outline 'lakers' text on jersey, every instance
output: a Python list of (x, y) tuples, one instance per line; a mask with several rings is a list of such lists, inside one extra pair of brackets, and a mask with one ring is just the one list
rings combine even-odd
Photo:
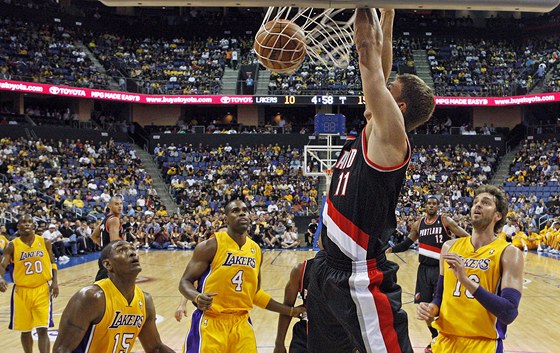
[(389, 234), (396, 226), (395, 209), (405, 175), (410, 156), (410, 147), (403, 159), (403, 163), (393, 167), (380, 167), (368, 159), (365, 129), (356, 139), (347, 141), (341, 151), (333, 173), (327, 200), (322, 215), (323, 225), (321, 233), (324, 248), (330, 256), (344, 260), (356, 261), (374, 258), (380, 254)]
[[(107, 214), (103, 220), (100, 225), (100, 228), (101, 246), (104, 247), (111, 242), (110, 237), (108, 221), (115, 216), (111, 214)], [(119, 236), (121, 240), (125, 240), (124, 237), (121, 220), (119, 220)]]
[(199, 281), (198, 288), (198, 292), (215, 292), (220, 294), (213, 298), (212, 307), (205, 312), (209, 313), (243, 313), (247, 312), (253, 308), (253, 298), (258, 288), (258, 275), (262, 256), (260, 247), (254, 241), (247, 237), (244, 245), (240, 248), (238, 244), (225, 232), (216, 232), (215, 236), (217, 243), (217, 250), (209, 269), (203, 275)]
[(135, 342), (145, 322), (146, 314), (145, 298), (142, 290), (137, 286), (135, 286), (134, 297), (129, 304), (127, 300), (116, 287), (110, 279), (104, 279), (94, 283), (103, 290), (105, 297), (105, 311), (103, 316), (99, 323), (90, 325), (81, 343), (72, 353), (108, 353), (115, 352), (130, 353)]
[(442, 245), (451, 238), (444, 222), (444, 217), (439, 214), (433, 222), (429, 223), (425, 217), (422, 218), (418, 229), (419, 249), (419, 263), (430, 266), (439, 266), (439, 262)]
[(16, 286), (20, 287), (35, 288), (45, 284), (52, 279), (52, 268), (50, 256), (46, 247), (44, 238), (35, 234), (35, 239), (30, 246), (23, 242), (19, 237), (14, 239), (12, 242), (14, 246), (12, 277)]
[[(432, 325), (443, 334), (462, 337), (501, 339), (505, 338), (506, 326), (499, 322), (496, 317), (481, 305), (459, 282), (450, 267), (445, 266), (444, 273), (444, 282), (443, 301), (440, 311), (440, 316)], [(467, 276), (491, 293), (499, 295), (502, 269), (500, 261), (503, 251), (510, 244), (499, 238), (475, 251), (471, 242), (471, 237), (458, 238), (448, 251), (452, 253), (456, 253), (464, 259)]]

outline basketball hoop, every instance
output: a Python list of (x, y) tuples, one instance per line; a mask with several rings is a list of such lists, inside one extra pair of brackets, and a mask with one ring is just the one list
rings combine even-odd
[(325, 9), (313, 8), (279, 7), (269, 7), (261, 25), (261, 29), (271, 21), (286, 20), (295, 23), (304, 31), (306, 40), (307, 49), (307, 53), (316, 64), (333, 65), (337, 67), (343, 68), (347, 67), (350, 61), (350, 55), (353, 44), (353, 24), (355, 15), (353, 10), (329, 8)]
[(333, 169), (325, 169), (322, 171), (326, 178), (327, 184), (328, 187), (331, 183), (332, 175), (334, 171)]

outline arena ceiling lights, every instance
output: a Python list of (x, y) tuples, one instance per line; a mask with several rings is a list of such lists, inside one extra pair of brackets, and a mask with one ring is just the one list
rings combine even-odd
[(543, 12), (549, 12), (559, 5), (560, 0), (441, 0), (437, 1), (399, 0), (300, 0), (239, 0), (235, 1), (225, 0), (99, 0), (107, 6), (122, 7), (149, 6), (154, 7), (170, 6), (183, 7), (258, 7), (281, 6), (327, 8), (343, 8), (366, 7), (372, 5), (376, 7), (389, 7), (401, 9), (459, 10), (504, 11)]

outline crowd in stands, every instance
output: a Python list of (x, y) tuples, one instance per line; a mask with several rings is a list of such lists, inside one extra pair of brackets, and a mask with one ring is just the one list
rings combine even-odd
[(317, 179), (304, 176), (303, 149), (287, 146), (272, 145), (264, 146), (242, 146), (234, 148), (228, 144), (215, 148), (200, 145), (195, 147), (191, 145), (178, 146), (173, 145), (156, 146), (153, 152), (165, 179), (171, 186), (177, 202), (182, 208), (184, 213), (194, 213), (204, 215), (214, 212), (223, 207), (229, 200), (241, 197), (256, 211), (277, 212), (284, 212), (294, 215), (316, 214), (318, 210)]
[(555, 50), (548, 61), (549, 72), (548, 77), (544, 85), (545, 91), (550, 92), (560, 92), (560, 69), (559, 52)]
[[(294, 218), (301, 215), (318, 215), (318, 179), (303, 176), (304, 167), (301, 149), (276, 145), (233, 148), (227, 144), (216, 148), (205, 146), (156, 146), (154, 156), (181, 209), (180, 214), (169, 214), (159, 201), (151, 185), (151, 179), (128, 146), (111, 142), (94, 144), (87, 141), (51, 141), (2, 138), (0, 142), (0, 172), (3, 176), (0, 186), (0, 218), (12, 224), (22, 214), (32, 214), (37, 222), (40, 234), (45, 233), (57, 243), (54, 248), (59, 261), (66, 261), (66, 257), (97, 250), (90, 240), (91, 231), (104, 215), (104, 207), (111, 195), (120, 194), (124, 199), (123, 226), (128, 239), (140, 247), (162, 249), (171, 248), (190, 249), (224, 226), (223, 208), (229, 199), (242, 198), (253, 208), (251, 235), (265, 248), (289, 248), (302, 246), (295, 225)], [(397, 209), (399, 233), (406, 235), (414, 221), (423, 214), (426, 194), (439, 196), (441, 211), (451, 217), (465, 229), (469, 229), (469, 209), (476, 187), (491, 180), (497, 166), (500, 152), (487, 146), (420, 146), (414, 149)], [(556, 140), (538, 142), (530, 140), (524, 142), (512, 165), (511, 176), (504, 186), (510, 200), (508, 218), (516, 228), (504, 229), (503, 235), (521, 248), (538, 249), (554, 253), (559, 249), (558, 222), (560, 215), (560, 202), (558, 182), (558, 145)], [(2, 228), (3, 235), (14, 236)]]
[[(221, 94), (221, 80), (226, 66), (237, 70), (238, 64), (255, 62), (255, 56), (252, 50), (253, 38), (245, 32), (231, 32), (227, 35), (195, 38), (170, 33), (168, 37), (155, 35), (149, 36), (124, 34), (109, 30), (99, 33), (99, 28), (84, 28), (56, 23), (37, 23), (3, 16), (0, 20), (0, 78), (84, 87), (98, 87), (158, 94)], [(555, 36), (533, 38), (529, 41), (512, 38), (508, 40), (497, 39), (494, 32), (510, 26), (526, 30), (539, 22), (531, 17), (523, 20), (491, 16), (484, 27), (476, 27), (471, 17), (447, 18), (440, 15), (421, 15), (404, 13), (397, 17), (394, 44), (394, 60), (393, 71), (414, 73), (416, 69), (411, 50), (426, 49), (437, 94), (456, 96), (501, 96), (527, 93), (539, 85), (548, 91), (559, 91), (559, 76), (557, 72), (559, 44)], [(305, 61), (294, 75), (272, 74), (268, 84), (270, 94), (361, 94), (361, 83), (355, 50), (352, 49), (348, 67), (341, 68)], [(221, 22), (220, 26), (227, 27), (227, 23), (215, 12), (195, 11), (190, 20), (199, 20), (207, 16), (209, 22)], [(558, 16), (551, 15), (541, 18), (551, 25), (558, 24)], [(472, 35), (453, 38), (453, 33), (463, 33), (467, 27)], [(90, 56), (95, 57), (104, 67), (95, 67)], [(260, 23), (249, 21), (245, 26), (255, 26), (255, 32)], [(441, 29), (428, 38), (426, 30)], [(180, 28), (169, 18), (170, 28)], [(411, 31), (405, 35), (402, 29)], [(31, 2), (31, 6), (42, 6)]]
[[(135, 150), (127, 144), (113, 142), (93, 143), (89, 141), (72, 140), (58, 141), (35, 140), (2, 138), (0, 142), (0, 174), (4, 174), (5, 182), (2, 186), (2, 199), (8, 207), (4, 209), (16, 215), (22, 211), (32, 213), (45, 220), (91, 216), (93, 218), (103, 217), (105, 205), (113, 194), (121, 194), (127, 202), (134, 203), (134, 207), (143, 212), (148, 211), (154, 212), (161, 207), (156, 191), (153, 187), (151, 176), (146, 173), (142, 164), (135, 154)], [(39, 207), (36, 212), (28, 212), (35, 207)]]
[(99, 72), (84, 50), (75, 44), (76, 40), (80, 38), (78, 33), (61, 25), (53, 24), (37, 24), (8, 18), (0, 17), (0, 79), (6, 79), (82, 87), (97, 88), (108, 88), (108, 77)]
[(438, 40), (434, 38), (427, 41), (426, 46), (427, 53), (437, 94), (447, 96), (459, 95), (476, 96), (508, 96), (528, 93), (535, 85), (543, 85), (549, 59), (557, 55), (560, 46), (557, 40), (544, 41), (536, 41), (528, 45), (512, 40), (502, 40), (480, 39), (476, 40), (468, 39)]
[(520, 149), (517, 153), (510, 167), (510, 176), (506, 181), (505, 186), (542, 187), (553, 185), (557, 185), (560, 177), (560, 171), (558, 166), (560, 161), (560, 145), (556, 139), (542, 141), (534, 140), (524, 140), (521, 144)]
[[(183, 38), (174, 38), (169, 40), (162, 38), (148, 38), (136, 39), (108, 33), (100, 35), (92, 32), (84, 39), (89, 48), (109, 72), (123, 72), (125, 76), (134, 79), (146, 94), (219, 94), (221, 90), (221, 80), (226, 66), (237, 70), (240, 57), (248, 52), (251, 44), (247, 38), (209, 38), (202, 40), (187, 40)], [(120, 88), (126, 90), (126, 85)]]

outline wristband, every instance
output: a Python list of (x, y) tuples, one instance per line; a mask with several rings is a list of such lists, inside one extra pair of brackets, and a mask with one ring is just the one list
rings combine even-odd
[(392, 252), (395, 253), (403, 252), (409, 249), (412, 244), (414, 244), (414, 240), (413, 242), (408, 236), (404, 241), (392, 247)]
[(443, 299), (443, 298), (444, 276), (440, 275), (439, 275), (435, 293), (433, 298), (432, 303), (438, 306), (438, 308), (441, 308), (441, 306)]
[(476, 300), (478, 300), (480, 304), (494, 315), (495, 315), (500, 322), (506, 325), (508, 325), (512, 323), (518, 315), (518, 308), (521, 297), (521, 293), (517, 290), (512, 288), (504, 288), (501, 293), (501, 295), (492, 294), (480, 285), (473, 294)]
[(198, 293), (200, 294), (197, 294), (193, 302), (198, 305), (198, 301), (199, 297), (203, 294), (202, 293)]
[(293, 317), (294, 308), (292, 307), (290, 308), (290, 312), (289, 316), (292, 317)]
[(53, 270), (58, 270), (57, 264), (55, 263), (51, 263), (52, 269)]

